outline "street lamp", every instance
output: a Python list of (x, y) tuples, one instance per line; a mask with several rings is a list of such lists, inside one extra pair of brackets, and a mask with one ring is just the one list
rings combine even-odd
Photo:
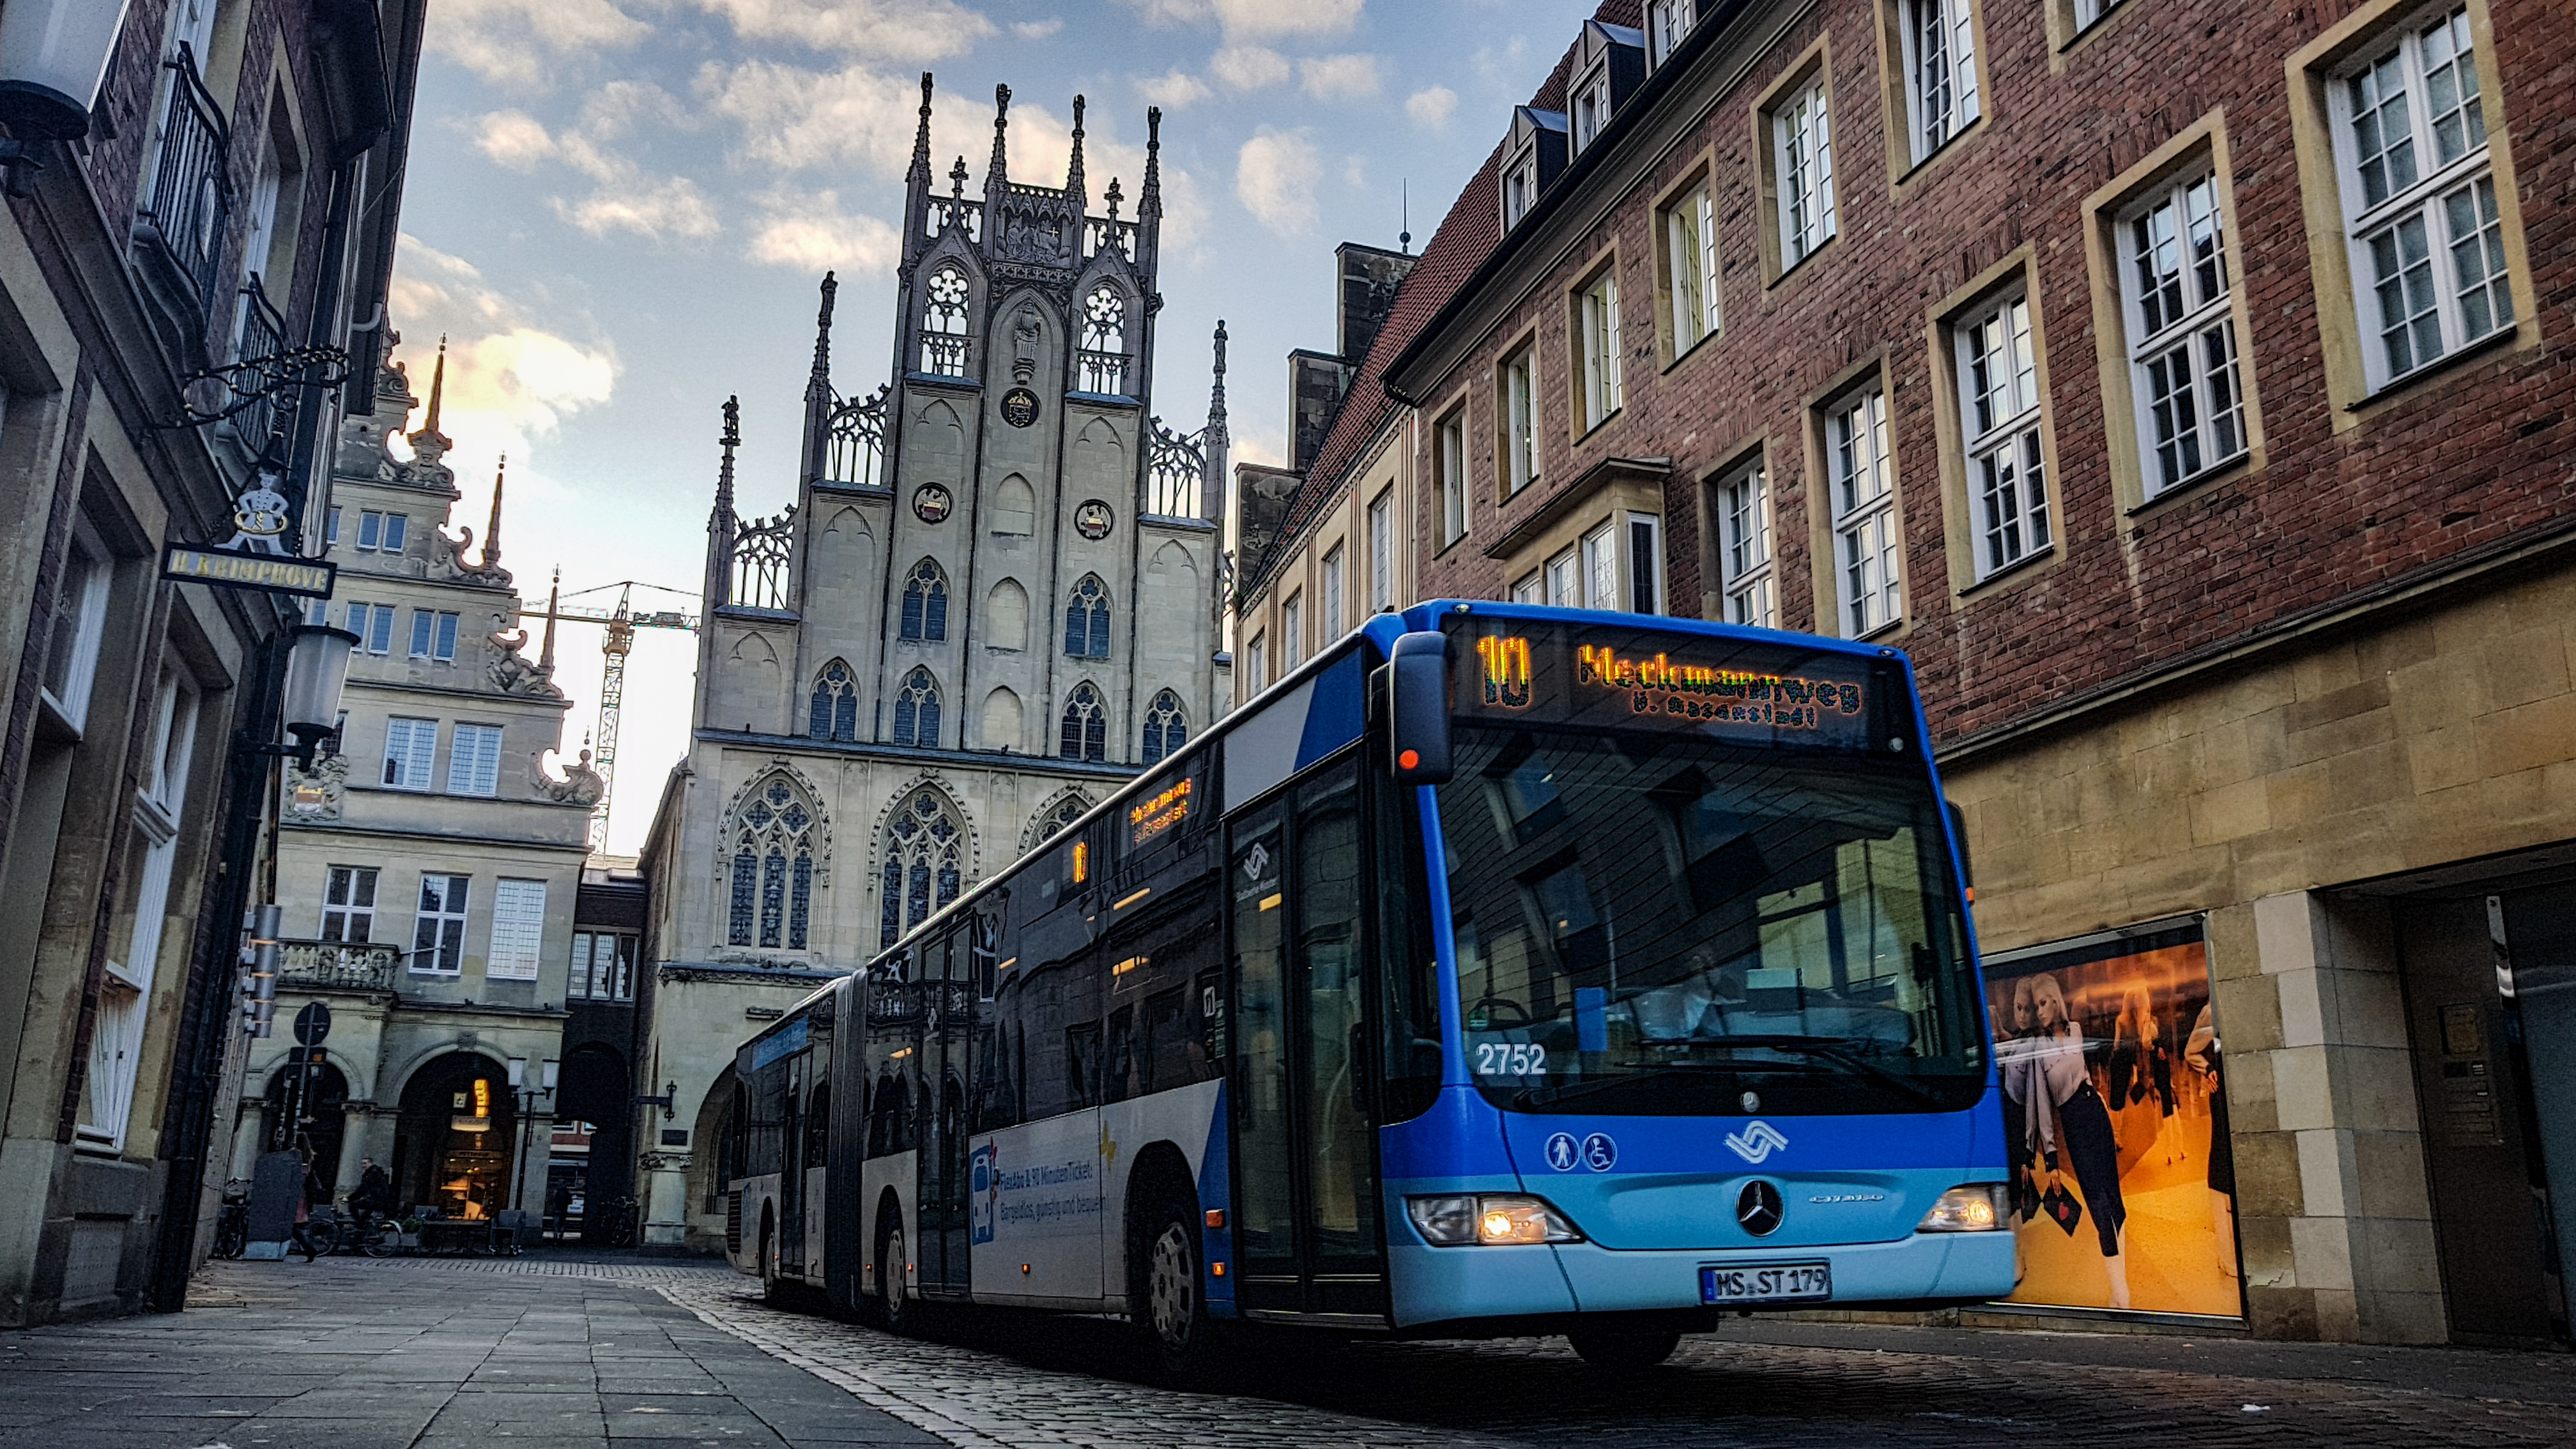
[(513, 1090), (518, 1111), (521, 1140), (515, 1166), (511, 1202), (516, 1205), (524, 1190), (528, 1156), (532, 1153), (532, 1120), (538, 1097), (551, 1098), (558, 1086), (560, 1062), (556, 1059), (542, 1060), (539, 1082), (530, 1084), (526, 1079), (529, 1059), (522, 1057), (507, 1058), (506, 1067), (508, 1084)]
[(33, 186), (26, 172), (40, 166), (31, 152), (32, 142), (76, 140), (88, 134), (90, 117), (130, 0), (10, 0), (0, 11), (0, 124), (10, 135), (0, 142), (0, 168), (5, 168), (6, 194), (23, 197)]
[(290, 755), (309, 770), (320, 741), (336, 732), (341, 698), (353, 650), (360, 640), (354, 632), (320, 625), (300, 624), (289, 628), (289, 657), (283, 692), (283, 721), (285, 731), (297, 740), (294, 746), (268, 746), (268, 752)]

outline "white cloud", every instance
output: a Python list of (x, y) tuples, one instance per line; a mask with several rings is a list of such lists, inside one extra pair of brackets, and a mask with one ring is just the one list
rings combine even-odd
[(1315, 146), (1302, 132), (1280, 132), (1265, 128), (1239, 149), (1236, 183), (1236, 195), (1246, 209), (1273, 232), (1300, 233), (1310, 230), (1316, 221), (1315, 190), (1323, 172)]
[(1012, 33), (1020, 39), (1032, 41), (1046, 39), (1060, 32), (1064, 26), (1064, 20), (1052, 17), (1045, 20), (1016, 22), (1010, 26)]
[(554, 152), (553, 137), (539, 121), (521, 111), (510, 110), (485, 114), (476, 123), (474, 145), (497, 164), (514, 171), (533, 172), (541, 162)]
[[(884, 179), (900, 178), (909, 162), (919, 103), (918, 82), (854, 67), (828, 73), (758, 59), (727, 69), (714, 62), (702, 68), (694, 88), (719, 114), (743, 127), (742, 156), (755, 163), (789, 170), (857, 165)], [(940, 100), (934, 141), (947, 140), (962, 148), (974, 145), (972, 136), (954, 117), (973, 103)], [(982, 123), (989, 135), (990, 106), (983, 107)], [(952, 153), (935, 147), (935, 156)]]
[(1137, 83), (1138, 92), (1151, 104), (1167, 109), (1179, 109), (1207, 99), (1212, 93), (1209, 87), (1195, 75), (1176, 68), (1162, 76), (1143, 80)]
[(548, 201), (558, 215), (594, 238), (627, 231), (653, 240), (702, 240), (722, 230), (717, 214), (693, 180), (683, 176), (656, 176), (605, 144), (629, 131), (640, 116), (669, 122), (681, 119), (675, 100), (650, 83), (617, 81), (588, 96), (576, 126), (552, 133), (538, 120), (516, 110), (488, 113), (475, 123), (474, 145), (498, 165), (530, 173), (552, 160), (596, 183), (593, 193), (577, 201), (558, 195)]
[(457, 445), (449, 459), (464, 480), (487, 478), (499, 454), (513, 457), (513, 488), (531, 481), (528, 467), (536, 442), (555, 432), (569, 415), (610, 402), (621, 366), (608, 341), (579, 342), (543, 324), (522, 303), (491, 286), (473, 264), (406, 235), (402, 238), (388, 308), (390, 319), (407, 333), (403, 349), (416, 394), (427, 397), (430, 363), (440, 336), (450, 339), (441, 428)]
[(550, 198), (550, 204), (560, 217), (591, 236), (605, 238), (617, 232), (630, 232), (650, 240), (704, 240), (723, 229), (715, 211), (694, 182), (686, 177), (649, 178), (638, 175), (616, 184), (606, 184), (587, 198), (574, 202), (562, 197)]
[(951, 0), (695, 0), (702, 9), (726, 17), (741, 38), (749, 40), (784, 40), (844, 54), (904, 62), (928, 61), (965, 51), (996, 32), (993, 24), (982, 15)]
[(1367, 0), (1122, 0), (1142, 12), (1148, 23), (1204, 26), (1214, 22), (1229, 40), (1240, 37), (1269, 38), (1294, 36), (1324, 38), (1345, 34), (1354, 26)]
[(1222, 83), (1236, 90), (1256, 90), (1283, 83), (1293, 71), (1289, 60), (1275, 51), (1259, 46), (1229, 45), (1219, 49), (1211, 59), (1210, 69)]
[(649, 26), (624, 11), (616, 0), (443, 0), (431, 7), (425, 31), (425, 48), (465, 66), (490, 84), (538, 88), (546, 81), (550, 61), (589, 52), (633, 45), (651, 31)]
[(1308, 94), (1320, 100), (1360, 100), (1376, 95), (1380, 88), (1380, 62), (1376, 56), (1364, 54), (1341, 54), (1303, 59), (1298, 63), (1301, 82)]
[(1456, 107), (1458, 98), (1455, 92), (1444, 86), (1435, 85), (1414, 93), (1407, 99), (1405, 107), (1408, 114), (1418, 124), (1433, 130), (1444, 130)]
[(764, 214), (747, 252), (752, 261), (810, 272), (827, 269), (863, 274), (890, 274), (901, 255), (900, 229), (876, 217), (843, 213), (837, 192), (828, 189), (809, 193), (776, 192), (763, 199)]

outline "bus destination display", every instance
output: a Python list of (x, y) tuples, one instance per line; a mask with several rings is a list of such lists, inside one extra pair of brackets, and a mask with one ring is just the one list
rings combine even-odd
[(1677, 640), (1670, 632), (1578, 627), (1538, 621), (1463, 621), (1468, 648), (1453, 655), (1455, 708), (1463, 718), (1493, 721), (1514, 719), (1620, 728), (1688, 730), (1753, 743), (1845, 749), (1870, 747), (1875, 684), (1869, 662), (1820, 651), (1717, 639)]

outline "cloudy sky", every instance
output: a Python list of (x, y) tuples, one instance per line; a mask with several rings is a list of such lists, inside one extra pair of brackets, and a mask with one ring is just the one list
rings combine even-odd
[[(937, 170), (965, 154), (981, 187), (997, 82), (1010, 84), (1013, 176), (1061, 184), (1073, 96), (1087, 95), (1086, 167), (1095, 199), (1116, 176), (1134, 206), (1149, 104), (1162, 106), (1166, 200), (1157, 410), (1184, 431), (1204, 419), (1209, 335), (1218, 317), (1229, 323), (1231, 417), (1240, 460), (1277, 460), (1285, 450), (1285, 351), (1332, 345), (1331, 246), (1344, 239), (1394, 246), (1409, 190), (1416, 249), (1577, 29), (1592, 0), (433, 0), (406, 193), (393, 316), (420, 392), (441, 333), (451, 340), (445, 430), (466, 494), (459, 520), (484, 517), (495, 458), (509, 455), (504, 560), (535, 604), (558, 565), (568, 592), (631, 579), (694, 591), (701, 572), (720, 403), (742, 396), (741, 508), (767, 514), (792, 501), (800, 403), (820, 274), (839, 270), (835, 384), (855, 396), (884, 382), (892, 354), (891, 276), (921, 70), (937, 73)], [(630, 665), (611, 847), (629, 853), (640, 843), (666, 770), (684, 752), (692, 649), (687, 635), (646, 633)], [(558, 680), (574, 698), (566, 750), (592, 730), (599, 685), (596, 629), (566, 630)]]

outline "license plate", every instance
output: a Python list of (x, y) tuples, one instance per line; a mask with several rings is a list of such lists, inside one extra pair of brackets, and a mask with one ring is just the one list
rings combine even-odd
[(1831, 1298), (1830, 1264), (1825, 1261), (1733, 1267), (1705, 1267), (1700, 1270), (1703, 1302), (1715, 1304), (1822, 1299)]

